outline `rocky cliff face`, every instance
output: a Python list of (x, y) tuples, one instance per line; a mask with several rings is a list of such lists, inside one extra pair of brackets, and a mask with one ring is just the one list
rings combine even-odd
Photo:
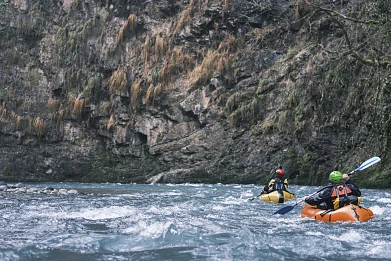
[[(388, 152), (389, 144), (389, 72), (386, 60), (390, 53), (387, 40), (370, 47), (369, 39), (385, 40), (390, 25), (388, 19), (383, 25), (356, 22), (367, 18), (365, 1), (340, 1), (332, 3), (277, 0), (147, 1), (9, 0), (0, 2), (0, 166), (2, 180), (27, 181), (141, 182), (263, 183), (280, 163), (288, 172), (301, 171), (297, 184), (322, 184), (332, 170), (351, 171), (368, 158), (375, 155), (382, 157), (382, 162), (365, 173), (365, 179), (354, 179), (357, 183), (367, 186), (390, 187)], [(382, 20), (382, 1), (374, 1), (372, 8), (378, 12), (377, 21)]]

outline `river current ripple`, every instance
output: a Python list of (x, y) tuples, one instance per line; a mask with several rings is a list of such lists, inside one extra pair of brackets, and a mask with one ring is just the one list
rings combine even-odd
[[(296, 206), (292, 211), (284, 215), (273, 216), (272, 213), (286, 204), (294, 204), (295, 199), (283, 204), (266, 203), (257, 199), (253, 201), (248, 200), (260, 193), (261, 187), (254, 185), (219, 185), (193, 184), (169, 185), (105, 184), (60, 183), (40, 183), (27, 186), (75, 189), (82, 193), (78, 195), (56, 195), (0, 193), (0, 261), (27, 260), (51, 260), (55, 261), (100, 260), (271, 260), (391, 260), (391, 190), (380, 190), (362, 189), (363, 197), (362, 205), (371, 208), (375, 215), (373, 220), (363, 223), (324, 223), (300, 217), (301, 205)], [(299, 198), (310, 194), (321, 187), (299, 186), (291, 186), (290, 190)]]

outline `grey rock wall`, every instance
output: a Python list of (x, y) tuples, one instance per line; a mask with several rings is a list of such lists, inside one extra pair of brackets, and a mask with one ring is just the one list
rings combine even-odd
[[(252, 183), (263, 183), (272, 175), (277, 165), (281, 163), (288, 173), (299, 170), (304, 174), (296, 181), (300, 184), (320, 184), (326, 181), (328, 173), (336, 168), (346, 168), (347, 172), (373, 154), (386, 158), (385, 148), (380, 146), (381, 141), (374, 139), (368, 126), (374, 121), (381, 121), (381, 113), (365, 109), (358, 103), (352, 110), (356, 115), (348, 113), (352, 117), (340, 118), (343, 108), (328, 108), (324, 101), (326, 93), (335, 93), (328, 103), (339, 102), (338, 97), (348, 97), (351, 93), (370, 101), (375, 95), (367, 92), (329, 90), (320, 73), (330, 61), (325, 53), (314, 45), (309, 33), (303, 29), (295, 16), (295, 8), (286, 1), (85, 1), (26, 1), (5, 1), (0, 20), (0, 73), (0, 99), (2, 103), (0, 122), (0, 179), (8, 181), (64, 181), (153, 183), (157, 182)], [(321, 40), (332, 44), (336, 36), (325, 35)], [(131, 26), (130, 14), (136, 15), (136, 25)]]

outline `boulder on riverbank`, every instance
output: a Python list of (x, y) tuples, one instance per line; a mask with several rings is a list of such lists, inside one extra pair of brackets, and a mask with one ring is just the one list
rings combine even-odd
[(0, 193), (20, 193), (35, 194), (66, 195), (75, 195), (80, 193), (77, 190), (73, 189), (59, 189), (48, 187), (43, 188), (33, 187), (28, 187), (24, 184), (20, 183), (14, 184), (8, 184), (2, 181), (0, 181)]

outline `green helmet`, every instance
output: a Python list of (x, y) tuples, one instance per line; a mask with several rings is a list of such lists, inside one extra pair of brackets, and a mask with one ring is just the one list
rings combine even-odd
[(331, 172), (329, 176), (329, 180), (333, 183), (338, 184), (336, 183), (341, 183), (343, 179), (342, 177), (342, 173), (338, 171), (335, 171)]

